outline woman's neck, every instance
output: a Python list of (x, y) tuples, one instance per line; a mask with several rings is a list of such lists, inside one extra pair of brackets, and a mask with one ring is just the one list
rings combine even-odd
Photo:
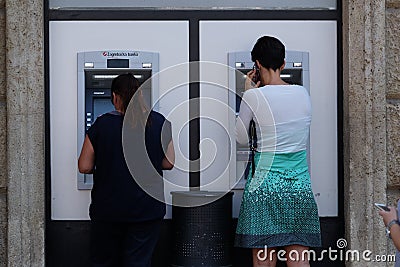
[(121, 109), (117, 109), (116, 107), (115, 111), (120, 112), (118, 113), (124, 114), (125, 112)]
[(287, 85), (289, 84), (284, 81), (279, 77), (277, 78), (273, 79), (267, 84), (270, 85)]
[(262, 78), (262, 84), (265, 85), (288, 85), (288, 83), (287, 83), (281, 79), (280, 75), (281, 71), (279, 70), (275, 70), (262, 68), (261, 72)]

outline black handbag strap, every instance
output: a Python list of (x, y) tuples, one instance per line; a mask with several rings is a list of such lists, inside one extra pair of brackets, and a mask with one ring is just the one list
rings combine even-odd
[(250, 136), (250, 145), (251, 159), (252, 177), (254, 177), (255, 169), (255, 161), (254, 156), (255, 158), (256, 142), (256, 128), (254, 120), (252, 120), (251, 119), (249, 128)]

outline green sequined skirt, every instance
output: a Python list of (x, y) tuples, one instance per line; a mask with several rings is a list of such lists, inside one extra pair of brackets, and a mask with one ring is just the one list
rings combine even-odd
[(241, 204), (235, 240), (235, 246), (239, 247), (252, 248), (277, 247), (297, 244), (310, 247), (321, 247), (320, 226), (317, 206), (313, 195), (307, 162), (306, 151), (299, 152), (283, 154), (275, 154), (267, 152), (260, 153), (256, 153), (255, 158), (256, 167), (253, 178), (251, 174), (251, 170), (247, 180)]

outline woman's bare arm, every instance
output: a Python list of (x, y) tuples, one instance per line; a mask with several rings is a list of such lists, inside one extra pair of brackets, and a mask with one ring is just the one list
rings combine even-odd
[(95, 158), (95, 156), (94, 149), (90, 140), (88, 136), (86, 135), (82, 148), (78, 161), (78, 166), (79, 172), (86, 174), (88, 174), (93, 173)]
[(165, 156), (162, 162), (162, 168), (166, 170), (170, 170), (174, 167), (175, 159), (175, 155), (173, 142), (172, 139), (168, 145), (167, 150)]

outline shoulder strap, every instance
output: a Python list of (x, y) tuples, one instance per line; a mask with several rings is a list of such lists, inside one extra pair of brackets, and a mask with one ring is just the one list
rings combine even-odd
[(254, 156), (255, 158), (256, 142), (256, 128), (254, 120), (252, 120), (251, 119), (249, 128), (250, 136), (250, 144), (251, 158), (252, 176), (253, 177), (254, 177), (255, 169), (255, 161)]

